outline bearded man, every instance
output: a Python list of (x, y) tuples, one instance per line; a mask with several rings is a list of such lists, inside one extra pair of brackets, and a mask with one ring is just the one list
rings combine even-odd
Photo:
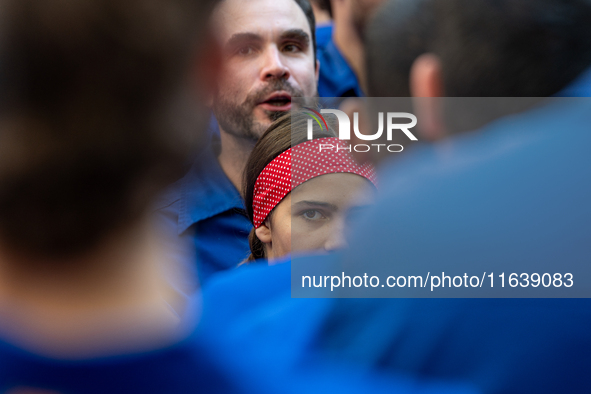
[(212, 19), (213, 30), (221, 52), (220, 78), (211, 101), (211, 107), (217, 121), (209, 146), (202, 150), (188, 174), (173, 186), (159, 204), (157, 213), (171, 232), (188, 241), (192, 251), (180, 250), (176, 259), (190, 272), (185, 277), (175, 281), (183, 292), (190, 293), (196, 289), (192, 280), (196, 275), (202, 285), (215, 272), (234, 267), (249, 255), (248, 235), (252, 226), (245, 214), (240, 193), (243, 171), (250, 152), (261, 135), (278, 116), (290, 110), (292, 97), (311, 97), (317, 94), (319, 63), (316, 58), (315, 22), (311, 5), (307, 0), (224, 0), (217, 6)]

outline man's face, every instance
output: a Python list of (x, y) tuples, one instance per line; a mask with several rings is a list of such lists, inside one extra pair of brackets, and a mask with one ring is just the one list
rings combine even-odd
[(223, 131), (235, 136), (256, 141), (274, 120), (283, 113), (290, 110), (292, 97), (308, 97), (316, 95), (318, 68), (314, 53), (310, 26), (304, 13), (294, 0), (225, 0), (218, 7), (214, 16), (215, 29), (222, 46), (224, 60), (218, 88), (213, 101), (213, 110)]

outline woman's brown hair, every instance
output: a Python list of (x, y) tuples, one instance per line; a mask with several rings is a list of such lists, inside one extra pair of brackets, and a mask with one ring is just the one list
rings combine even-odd
[[(286, 113), (273, 122), (258, 141), (253, 150), (246, 165), (243, 177), (243, 192), (246, 210), (249, 220), (253, 223), (253, 196), (256, 180), (265, 167), (278, 156), (292, 147), (307, 140), (307, 133), (308, 121), (311, 117), (300, 111), (291, 113)], [(249, 235), (249, 241), (251, 253), (246, 262), (262, 258), (266, 258), (264, 244), (257, 238), (254, 226)], [(335, 137), (336, 135), (330, 125), (328, 131), (323, 126), (321, 130), (313, 121), (313, 139), (331, 137)]]

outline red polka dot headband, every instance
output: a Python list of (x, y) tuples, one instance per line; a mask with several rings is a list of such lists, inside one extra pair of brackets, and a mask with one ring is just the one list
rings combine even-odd
[(279, 155), (267, 165), (258, 177), (255, 184), (253, 196), (254, 227), (259, 228), (272, 210), (295, 188), (305, 182), (321, 175), (335, 173), (350, 173), (359, 175), (367, 179), (378, 187), (374, 167), (368, 164), (360, 165), (350, 156), (350, 145), (337, 138), (330, 137), (311, 140), (297, 145)]

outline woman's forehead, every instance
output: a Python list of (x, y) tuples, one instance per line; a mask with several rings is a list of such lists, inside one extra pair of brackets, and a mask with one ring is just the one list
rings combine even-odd
[(296, 187), (292, 192), (292, 203), (296, 203), (305, 200), (329, 202), (336, 204), (346, 204), (354, 196), (358, 196), (364, 200), (372, 197), (372, 191), (373, 187), (370, 181), (363, 177), (356, 174), (348, 173), (332, 173), (319, 176), (311, 179)]

